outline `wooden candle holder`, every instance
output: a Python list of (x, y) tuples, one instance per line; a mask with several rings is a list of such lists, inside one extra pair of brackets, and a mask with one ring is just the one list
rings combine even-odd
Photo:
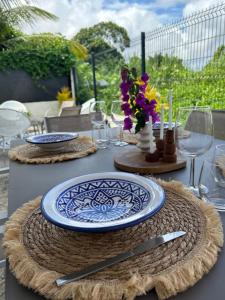
[(164, 146), (163, 161), (169, 163), (173, 163), (177, 162), (176, 147), (174, 137), (174, 131), (169, 129), (166, 132)]
[(163, 158), (164, 150), (164, 140), (159, 139), (157, 140), (156, 141), (156, 146), (159, 156), (159, 158)]
[(147, 162), (155, 162), (159, 161), (159, 153), (157, 149), (154, 153), (150, 153), (150, 152), (146, 154), (145, 159)]

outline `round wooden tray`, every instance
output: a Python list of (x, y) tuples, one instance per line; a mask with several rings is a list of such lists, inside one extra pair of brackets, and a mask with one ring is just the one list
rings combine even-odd
[(155, 174), (164, 173), (180, 169), (186, 167), (186, 161), (178, 157), (178, 158), (176, 163), (167, 163), (160, 161), (151, 163), (146, 161), (145, 160), (145, 153), (142, 152), (138, 149), (130, 149), (128, 150), (122, 151), (115, 156), (114, 159), (114, 164), (117, 169), (124, 171), (133, 173), (150, 174)]

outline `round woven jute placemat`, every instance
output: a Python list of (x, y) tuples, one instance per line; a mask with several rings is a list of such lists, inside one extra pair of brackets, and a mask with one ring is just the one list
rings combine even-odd
[(91, 138), (86, 136), (81, 136), (76, 139), (72, 141), (70, 141), (66, 147), (58, 152), (52, 152), (44, 151), (36, 145), (26, 144), (20, 145), (14, 148), (9, 151), (8, 155), (11, 160), (15, 160), (19, 161), (23, 163), (32, 164), (43, 164), (54, 163), (69, 160), (85, 157), (86, 156), (97, 151), (97, 148), (93, 144)]
[(128, 144), (135, 145), (138, 143), (138, 139), (136, 134), (127, 132), (124, 132), (123, 135), (123, 141), (127, 142)]
[[(124, 132), (123, 135), (123, 140), (129, 144), (134, 145), (136, 145), (138, 142), (138, 134), (128, 132)], [(190, 136), (190, 132), (189, 132), (185, 130), (184, 130), (182, 134), (183, 139), (184, 138), (188, 138)], [(158, 138), (159, 138), (159, 132), (158, 130), (155, 134), (154, 132), (155, 137)]]
[[(208, 272), (216, 262), (218, 253), (223, 244), (223, 232), (219, 215), (213, 207), (196, 199), (193, 195), (186, 191), (182, 185), (176, 182), (167, 183), (161, 181), (166, 193), (166, 201), (164, 207), (155, 215), (146, 221), (135, 226), (114, 232), (93, 234), (87, 233), (78, 233), (62, 229), (46, 221), (39, 210), (41, 196), (26, 204), (12, 215), (7, 223), (4, 238), (4, 248), (11, 270), (21, 284), (36, 291), (49, 299), (94, 299), (99, 300), (134, 299), (137, 295), (141, 295), (154, 287), (160, 299), (165, 299), (182, 291), (195, 284), (204, 274)], [(178, 230), (187, 231), (186, 235), (163, 245), (94, 274), (85, 279), (59, 287), (55, 284), (55, 280), (63, 275), (73, 272), (125, 251), (150, 238), (156, 236)]]
[(216, 163), (221, 170), (222, 173), (225, 178), (225, 155), (220, 157), (218, 157), (220, 158), (216, 160)]

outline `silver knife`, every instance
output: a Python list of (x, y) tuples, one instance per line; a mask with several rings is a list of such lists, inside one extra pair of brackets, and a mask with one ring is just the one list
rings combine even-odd
[(141, 254), (150, 249), (151, 249), (168, 242), (182, 236), (186, 234), (186, 232), (182, 231), (175, 231), (177, 232), (173, 232), (169, 233), (156, 237), (150, 239), (140, 244), (132, 249), (128, 251), (95, 264), (88, 267), (87, 268), (80, 271), (69, 274), (58, 279), (56, 281), (57, 286), (61, 286), (71, 282), (79, 280), (87, 276), (97, 272), (101, 270), (116, 264), (136, 255), (137, 255)]

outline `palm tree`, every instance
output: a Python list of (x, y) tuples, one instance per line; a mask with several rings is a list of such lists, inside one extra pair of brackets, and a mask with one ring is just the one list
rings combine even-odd
[(32, 26), (40, 19), (56, 21), (58, 17), (50, 13), (35, 6), (28, 5), (28, 0), (0, 0), (0, 49), (7, 47), (7, 43), (13, 41), (17, 37), (23, 35), (19, 30), (23, 24), (28, 24)]
[(0, 6), (1, 6), (5, 9), (7, 9), (17, 6), (23, 5), (25, 1), (26, 4), (31, 4), (32, 2), (33, 1), (26, 0), (22, 1), (24, 0), (0, 0), (1, 4), (0, 2)]
[[(8, 0), (2, 0), (4, 1), (0, 3), (0, 21), (5, 20), (9, 26), (12, 26), (19, 27), (25, 23), (30, 25), (34, 25), (39, 19), (42, 19), (55, 21), (59, 18), (57, 16), (35, 6), (27, 5), (20, 5), (6, 8), (6, 5), (2, 5), (3, 2)], [(17, 3), (17, 0), (13, 0), (13, 2), (16, 1)]]
[[(58, 17), (44, 10), (29, 4), (35, 3), (35, 0), (0, 0), (0, 49), (5, 48), (11, 44), (15, 39), (18, 40), (18, 38), (27, 39), (27, 37), (17, 30), (25, 23), (32, 26), (40, 19), (55, 21), (59, 18)], [(79, 43), (74, 41), (70, 41), (70, 51), (76, 56), (83, 59), (87, 58), (87, 49)]]

